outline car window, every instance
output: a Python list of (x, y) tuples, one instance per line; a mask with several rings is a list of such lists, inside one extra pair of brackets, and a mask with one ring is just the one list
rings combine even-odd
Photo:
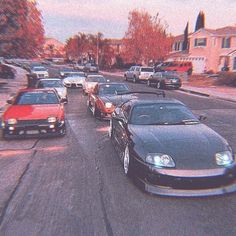
[(64, 87), (61, 81), (59, 80), (43, 80), (45, 81), (40, 81), (38, 87), (39, 88), (57, 88)]
[(114, 95), (118, 93), (129, 91), (128, 87), (124, 84), (102, 84), (99, 88), (99, 95)]
[(148, 67), (145, 67), (141, 68), (141, 71), (144, 72), (153, 72), (154, 71), (153, 68)]
[(137, 125), (174, 125), (195, 124), (200, 122), (197, 119), (188, 108), (180, 104), (171, 104), (167, 103), (169, 104), (147, 104), (137, 105), (133, 108), (131, 118), (131, 123)]
[(16, 97), (14, 105), (29, 105), (46, 104), (59, 104), (59, 102), (58, 98), (54, 92), (53, 91), (45, 92), (41, 91), (43, 92), (23, 92), (21, 93)]
[(100, 76), (101, 77), (89, 77), (85, 80), (88, 82), (95, 82), (102, 83), (106, 82), (106, 79), (105, 78)]

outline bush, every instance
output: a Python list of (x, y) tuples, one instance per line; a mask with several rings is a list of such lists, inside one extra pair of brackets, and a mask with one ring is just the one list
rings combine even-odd
[(219, 75), (219, 79), (217, 80), (217, 84), (220, 85), (235, 86), (236, 86), (236, 73), (232, 72), (221, 72)]

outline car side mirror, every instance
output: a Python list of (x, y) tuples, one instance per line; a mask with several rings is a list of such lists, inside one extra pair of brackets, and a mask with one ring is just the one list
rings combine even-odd
[(204, 121), (208, 118), (206, 116), (202, 115), (199, 116), (199, 121)]
[(67, 101), (67, 99), (65, 98), (61, 98), (60, 101), (60, 103), (66, 103)]

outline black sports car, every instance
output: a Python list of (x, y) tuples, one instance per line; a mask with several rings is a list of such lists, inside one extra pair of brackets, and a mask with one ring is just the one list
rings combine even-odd
[(123, 164), (124, 172), (127, 176), (132, 176), (136, 184), (148, 192), (161, 195), (176, 196), (203, 196), (218, 195), (236, 191), (236, 164), (233, 151), (225, 139), (208, 127), (200, 122), (201, 118), (197, 119), (187, 107), (179, 101), (165, 98), (157, 99), (148, 99), (133, 99), (125, 102), (116, 108), (112, 115), (109, 133), (115, 148)]

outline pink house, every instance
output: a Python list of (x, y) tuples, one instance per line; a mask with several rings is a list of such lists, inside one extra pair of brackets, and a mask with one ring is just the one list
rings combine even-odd
[(236, 71), (236, 26), (227, 26), (227, 27), (216, 29), (215, 30), (203, 28), (189, 35), (189, 43), (187, 51), (182, 51), (182, 47), (184, 38), (183, 35), (175, 37), (172, 51), (169, 56), (169, 60), (191, 61), (193, 65), (193, 73), (202, 73), (208, 71), (218, 72), (222, 70), (222, 68), (227, 69), (230, 71)]

